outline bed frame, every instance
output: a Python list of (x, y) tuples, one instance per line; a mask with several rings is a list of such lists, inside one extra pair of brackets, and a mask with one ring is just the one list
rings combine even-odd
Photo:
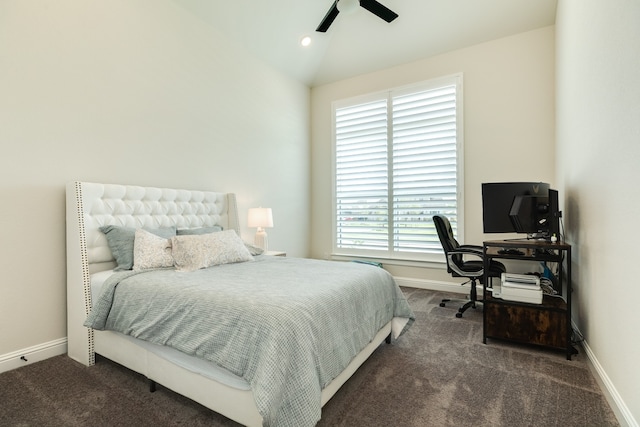
[[(105, 225), (157, 228), (171, 226), (179, 228), (197, 228), (217, 225), (240, 233), (236, 199), (234, 193), (224, 193), (80, 182), (70, 182), (66, 186), (67, 258), (67, 328), (69, 357), (87, 366), (94, 365), (96, 353), (143, 375), (153, 383), (160, 384), (246, 426), (262, 426), (262, 418), (257, 409), (251, 390), (241, 390), (221, 383), (176, 365), (114, 332), (93, 330), (82, 326), (92, 307), (91, 274), (114, 268), (115, 263), (105, 237), (98, 227)], [(359, 353), (339, 376), (323, 389), (321, 402), (323, 406), (373, 352), (391, 334), (391, 322), (381, 329), (370, 343)]]

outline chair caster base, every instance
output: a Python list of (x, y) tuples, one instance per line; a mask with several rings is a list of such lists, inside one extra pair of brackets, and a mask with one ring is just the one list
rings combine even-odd
[[(455, 315), (457, 318), (461, 318), (463, 314), (467, 309), (471, 308), (475, 309), (476, 307), (476, 300), (470, 300), (472, 301), (467, 301), (463, 306), (459, 308), (457, 313)], [(443, 299), (439, 304), (440, 307), (445, 307), (447, 302), (448, 302), (452, 301), (449, 299)]]

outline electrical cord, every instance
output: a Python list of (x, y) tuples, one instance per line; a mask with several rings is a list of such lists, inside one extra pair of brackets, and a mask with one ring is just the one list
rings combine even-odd
[(556, 291), (553, 286), (553, 282), (549, 279), (544, 277), (541, 278), (540, 279), (540, 287), (542, 290), (544, 294), (553, 296), (557, 294), (557, 291)]

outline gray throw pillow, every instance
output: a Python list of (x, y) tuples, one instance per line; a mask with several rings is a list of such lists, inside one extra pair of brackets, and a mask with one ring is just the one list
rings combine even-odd
[[(134, 256), (135, 228), (112, 225), (99, 227), (99, 230), (105, 234), (110, 249), (117, 265), (114, 271), (131, 270), (133, 266)], [(176, 227), (168, 227), (166, 228), (153, 229), (145, 228), (144, 229), (158, 236), (168, 239), (176, 235)]]
[(219, 232), (223, 230), (223, 228), (219, 226), (212, 226), (210, 227), (206, 227), (190, 229), (178, 229), (177, 231), (177, 235), (198, 235), (207, 234), (215, 232)]

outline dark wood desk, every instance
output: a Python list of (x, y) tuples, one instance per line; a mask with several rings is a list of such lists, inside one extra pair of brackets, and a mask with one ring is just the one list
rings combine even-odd
[(483, 342), (490, 338), (535, 345), (566, 351), (568, 361), (575, 352), (571, 340), (572, 331), (571, 319), (571, 245), (561, 242), (550, 242), (542, 240), (512, 239), (514, 240), (497, 240), (485, 241), (483, 245), (485, 271), (492, 259), (528, 261), (557, 267), (556, 271), (551, 279), (557, 295), (544, 295), (542, 304), (534, 304), (504, 300), (492, 295), (493, 280), (501, 280), (490, 278), (484, 282)]

